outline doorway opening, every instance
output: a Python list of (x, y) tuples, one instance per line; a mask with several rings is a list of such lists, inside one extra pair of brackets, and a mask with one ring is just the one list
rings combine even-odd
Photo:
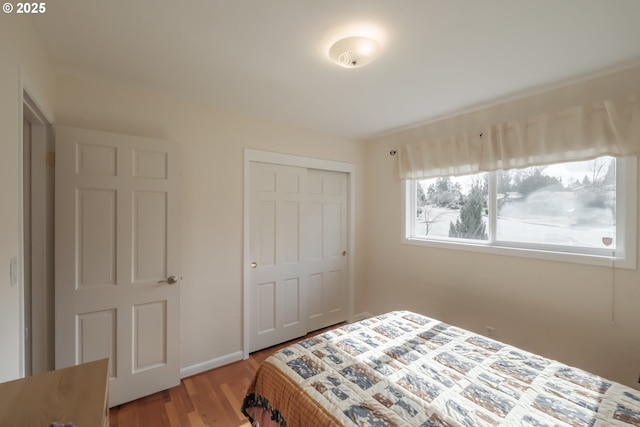
[(33, 375), (54, 369), (54, 262), (53, 240), (54, 198), (53, 140), (50, 123), (26, 91), (23, 94), (22, 183), (22, 214), (23, 232), (22, 269), (23, 285), (21, 290), (23, 346), (23, 372), (25, 376)]

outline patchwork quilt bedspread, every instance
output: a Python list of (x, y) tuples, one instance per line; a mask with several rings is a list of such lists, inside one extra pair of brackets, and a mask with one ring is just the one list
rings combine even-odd
[(424, 316), (406, 311), (396, 311), (348, 325), (300, 341), (277, 352), (265, 361), (257, 373), (244, 401), (242, 411), (253, 420), (260, 411), (280, 426), (418, 426), (422, 427), (453, 426), (640, 426), (640, 392), (620, 384)]

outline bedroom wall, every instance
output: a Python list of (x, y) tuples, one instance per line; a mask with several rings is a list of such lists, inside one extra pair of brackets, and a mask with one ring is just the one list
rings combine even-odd
[[(389, 151), (408, 140), (416, 129), (410, 129), (368, 141), (366, 148), (366, 174), (367, 188), (365, 230), (376, 230), (366, 234), (364, 245), (367, 249), (365, 281), (368, 287), (366, 307), (374, 314), (395, 309), (410, 309), (484, 335), (487, 326), (494, 326), (496, 338), (523, 348), (582, 368), (639, 389), (638, 378), (640, 371), (640, 272), (636, 270), (616, 270), (615, 324), (611, 324), (611, 272), (609, 268), (453, 250), (447, 250), (402, 244), (402, 183), (397, 177), (397, 158), (389, 156)], [(435, 137), (467, 130), (481, 129), (485, 125), (570, 106), (593, 99), (601, 99), (633, 92), (640, 93), (640, 66), (609, 75), (579, 82), (519, 99), (479, 109), (421, 126), (419, 130)]]
[[(183, 170), (182, 195), (182, 250), (181, 259), (183, 280), (181, 284), (181, 367), (189, 368), (225, 361), (226, 356), (240, 351), (242, 347), (243, 161), (243, 147), (354, 163), (356, 167), (357, 198), (356, 203), (357, 223), (362, 225), (363, 182), (359, 177), (364, 155), (362, 142), (325, 136), (287, 126), (227, 113), (203, 106), (165, 97), (158, 94), (102, 81), (60, 74), (57, 79), (58, 99), (55, 107), (58, 124), (171, 140), (180, 144)], [(354, 312), (365, 311), (359, 303)], [(357, 257), (354, 268), (358, 271), (360, 262)], [(361, 244), (356, 242), (356, 252)]]
[(53, 106), (54, 78), (48, 74), (50, 68), (44, 50), (33, 28), (29, 17), (3, 14), (0, 17), (0, 200), (2, 200), (2, 210), (0, 214), (0, 326), (0, 382), (18, 378), (20, 374), (20, 355), (19, 350), (20, 325), (19, 294), (20, 284), (11, 287), (9, 268), (11, 257), (18, 256), (20, 249), (19, 227), (20, 221), (19, 211), (20, 195), (19, 191), (18, 162), (22, 143), (21, 138), (21, 77), (25, 80), (28, 87), (45, 106)]

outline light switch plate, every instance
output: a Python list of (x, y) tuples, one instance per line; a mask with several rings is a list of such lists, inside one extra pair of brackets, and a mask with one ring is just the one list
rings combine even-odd
[(16, 285), (18, 280), (17, 279), (18, 268), (17, 257), (13, 256), (10, 260), (10, 285), (12, 286)]

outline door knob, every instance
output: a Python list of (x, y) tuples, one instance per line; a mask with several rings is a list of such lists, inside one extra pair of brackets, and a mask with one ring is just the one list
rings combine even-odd
[(251, 268), (254, 269), (257, 267), (257, 263), (256, 262), (252, 262), (251, 264)]
[(167, 283), (170, 285), (176, 284), (178, 281), (178, 280), (177, 276), (173, 275), (170, 275), (166, 280), (162, 280), (157, 283)]

